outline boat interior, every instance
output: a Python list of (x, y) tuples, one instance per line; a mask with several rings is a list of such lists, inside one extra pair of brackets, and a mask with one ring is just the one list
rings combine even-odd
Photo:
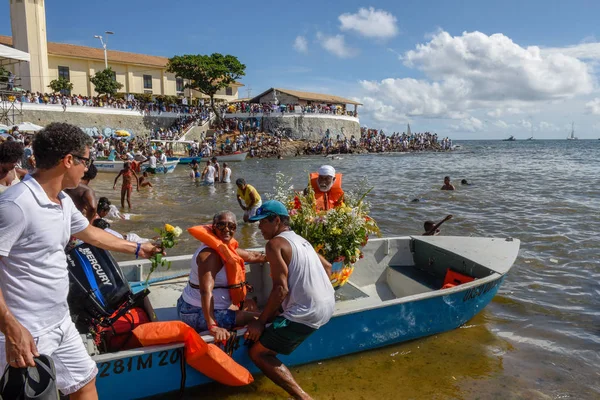
[[(364, 258), (358, 261), (348, 282), (336, 291), (336, 315), (343, 314), (359, 309), (381, 306), (390, 301), (403, 301), (413, 299), (417, 296), (433, 296), (443, 286), (449, 270), (477, 280), (488, 278), (495, 279), (506, 272), (515, 258), (499, 256), (502, 260), (492, 261), (494, 253), (502, 253), (492, 241), (505, 242), (505, 239), (497, 239), (437, 237), (397, 237), (370, 240), (363, 250)], [(173, 263), (168, 271), (155, 271), (149, 281), (149, 304), (158, 321), (177, 320), (176, 302), (187, 283), (191, 260), (191, 256), (178, 256), (170, 259)], [(272, 287), (268, 263), (263, 264), (246, 264), (247, 279), (254, 289), (248, 296), (254, 299), (260, 309), (265, 305)], [(134, 291), (142, 289), (149, 263), (136, 261), (120, 264)], [(465, 281), (456, 284), (470, 284)], [(482, 261), (487, 260), (486, 266)]]

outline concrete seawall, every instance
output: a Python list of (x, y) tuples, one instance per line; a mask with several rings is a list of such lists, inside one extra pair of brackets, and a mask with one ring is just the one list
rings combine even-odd
[(122, 129), (131, 130), (135, 135), (144, 136), (150, 133), (150, 131), (156, 128), (168, 128), (177, 118), (179, 114), (173, 113), (152, 113), (148, 116), (136, 111), (124, 110), (105, 108), (81, 107), (74, 106), (68, 107), (63, 113), (62, 106), (58, 105), (39, 105), (23, 104), (22, 114), (22, 120), (43, 126), (53, 122), (66, 122), (84, 128), (90, 128), (95, 127), (101, 130), (105, 128)]
[(297, 114), (293, 113), (287, 114), (273, 113), (268, 115), (258, 114), (252, 116), (243, 113), (225, 114), (224, 118), (239, 118), (244, 119), (251, 118), (255, 118), (260, 121), (265, 132), (283, 131), (289, 137), (296, 140), (320, 140), (324, 135), (328, 128), (334, 139), (339, 134), (349, 138), (353, 135), (358, 138), (360, 135), (360, 126), (359, 119), (355, 117), (325, 114)]

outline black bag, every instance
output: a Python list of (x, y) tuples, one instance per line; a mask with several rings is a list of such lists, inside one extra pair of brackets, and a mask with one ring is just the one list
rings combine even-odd
[(0, 400), (59, 400), (60, 397), (56, 385), (56, 373), (53, 361), (49, 356), (45, 355), (33, 358), (37, 367), (17, 368), (9, 366), (8, 365), (0, 381)]

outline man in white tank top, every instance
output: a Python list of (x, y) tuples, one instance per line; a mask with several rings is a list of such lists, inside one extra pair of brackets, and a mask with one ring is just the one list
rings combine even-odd
[[(277, 359), (277, 354), (289, 354), (314, 332), (329, 321), (334, 311), (335, 303), (334, 290), (330, 282), (329, 273), (331, 266), (326, 260), (317, 254), (310, 243), (289, 228), (289, 215), (284, 205), (280, 201), (271, 200), (265, 202), (249, 221), (260, 221), (259, 227), (264, 238), (269, 241), (266, 245), (266, 256), (270, 264), (273, 287), (265, 307), (259, 318), (248, 324), (246, 338), (255, 342), (249, 350), (250, 357), (263, 373), (296, 399), (310, 399), (294, 379), (290, 371)], [(283, 307), (283, 313), (277, 317), (279, 308)], [(273, 323), (268, 327), (264, 326), (269, 322)]]

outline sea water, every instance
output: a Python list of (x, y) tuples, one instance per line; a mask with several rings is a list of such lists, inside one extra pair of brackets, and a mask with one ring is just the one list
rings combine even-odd
[[(342, 155), (340, 160), (318, 156), (282, 159), (249, 159), (240, 163), (231, 163), (233, 181), (242, 176), (263, 195), (274, 192), (275, 174), (282, 171), (299, 190), (308, 184), (308, 173), (327, 163), (343, 174), (343, 187), (347, 190), (366, 177), (374, 189), (369, 196), (372, 217), (376, 219), (384, 236), (422, 234), (424, 220), (439, 220), (451, 213), (455, 217), (440, 227), (443, 235), (514, 237), (522, 240), (519, 256), (495, 299), (479, 314), (460, 329), (407, 343), (294, 368), (292, 372), (302, 387), (317, 399), (599, 399), (600, 393), (600, 140), (556, 141), (533, 140), (512, 142), (492, 141), (463, 141), (459, 150), (441, 153)], [(214, 213), (224, 209), (233, 210), (238, 216), (237, 237), (243, 247), (263, 246), (264, 242), (257, 226), (243, 223), (233, 183), (205, 186), (189, 178), (187, 166), (179, 165), (175, 173), (151, 178), (154, 189), (143, 188), (132, 194), (132, 220), (115, 222), (112, 228), (123, 233), (133, 231), (146, 238), (154, 235), (152, 229), (166, 222), (183, 227), (210, 222)], [(188, 391), (187, 398), (265, 399), (290, 397), (264, 377), (258, 377), (253, 384), (242, 388), (227, 388), (216, 385)], [(106, 196), (119, 206), (120, 190), (112, 191), (113, 174), (99, 174), (92, 186), (99, 196)], [(193, 253), (198, 242), (184, 236), (180, 244), (168, 253), (172, 255)], [(457, 190), (452, 192), (439, 190), (448, 174)], [(460, 185), (461, 179), (467, 179), (472, 185)]]

